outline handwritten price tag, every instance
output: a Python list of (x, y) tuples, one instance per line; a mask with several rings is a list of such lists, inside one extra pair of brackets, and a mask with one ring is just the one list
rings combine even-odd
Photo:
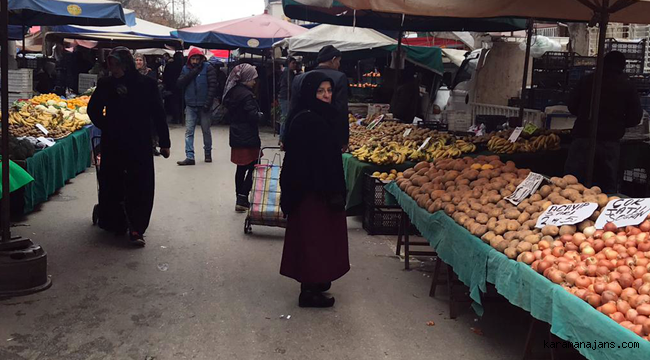
[(37, 140), (41, 142), (47, 146), (48, 147), (54, 146), (55, 144), (56, 143), (46, 138), (42, 137), (38, 137)]
[(516, 127), (509, 138), (509, 140), (511, 143), (515, 143), (518, 139), (522, 132), (524, 128), (522, 127)]
[(405, 137), (409, 136), (412, 131), (412, 128), (407, 128), (409, 129), (406, 129), (403, 135), (403, 137)]
[(629, 198), (627, 199), (619, 199), (610, 201), (602, 211), (595, 225), (597, 229), (601, 229), (609, 222), (613, 222), (617, 227), (621, 227), (637, 225), (644, 221), (650, 212), (650, 198)]
[(428, 137), (418, 149), (417, 151), (420, 151), (424, 149), (428, 144), (431, 139), (431, 137)]
[(574, 203), (576, 204), (554, 205), (550, 205), (547, 209), (538, 219), (536, 225), (537, 228), (542, 228), (547, 225), (553, 225), (558, 226), (567, 225), (571, 225), (579, 223), (590, 217), (598, 207), (598, 204), (594, 203)]
[(531, 172), (527, 177), (515, 190), (511, 195), (504, 199), (508, 201), (515, 205), (517, 205), (531, 194), (537, 190), (544, 179), (545, 179), (543, 175)]
[(50, 134), (49, 133), (47, 129), (43, 126), (43, 125), (39, 124), (34, 125), (42, 132), (46, 135)]

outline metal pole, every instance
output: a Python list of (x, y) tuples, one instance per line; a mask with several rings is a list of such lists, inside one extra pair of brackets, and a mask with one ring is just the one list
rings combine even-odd
[[(276, 51), (272, 50), (272, 73), (273, 85), (272, 83), (273, 95), (272, 94), (273, 104), (279, 107), (279, 103), (277, 99), (276, 88), (276, 83), (275, 62), (275, 52)], [(272, 111), (273, 113), (273, 130), (274, 138), (276, 134), (277, 118), (277, 107)]]
[[(26, 26), (22, 25), (22, 51), (23, 59), (26, 59), (25, 58), (26, 49), (25, 38), (25, 27)], [(26, 60), (22, 60), (24, 61)]]
[(532, 38), (533, 26), (533, 19), (528, 19), (527, 26), (527, 33), (526, 48), (524, 66), (524, 70), (522, 82), (521, 94), (520, 98), (519, 119), (521, 125), (523, 125), (524, 111), (525, 107), (524, 100), (524, 94), (527, 86), (528, 78), (528, 71), (530, 60), (530, 54)]
[(396, 92), (399, 85), (401, 72), (401, 53), (402, 43), (403, 31), (401, 30), (399, 31), (397, 49), (395, 76), (394, 92)]
[(0, 99), (1, 103), (0, 109), (1, 113), (1, 126), (2, 132), (1, 143), (1, 147), (3, 158), (1, 162), (2, 168), (2, 198), (0, 204), (0, 211), (1, 209), (0, 219), (2, 223), (2, 242), (7, 242), (11, 239), (10, 224), (10, 191), (9, 154), (9, 115), (8, 92), (8, 59), (10, 55), (8, 49), (8, 0), (2, 0), (0, 3), (0, 41), (1, 55), (0, 64), (0, 75), (1, 79), (0, 83), (1, 91)]
[(591, 97), (590, 116), (589, 141), (589, 145), (587, 153), (587, 169), (585, 185), (589, 187), (592, 186), (595, 157), (596, 151), (600, 101), (602, 85), (603, 74), (606, 31), (609, 19), (609, 0), (603, 0), (601, 10), (600, 8), (599, 33), (597, 59), (596, 71), (594, 81)]

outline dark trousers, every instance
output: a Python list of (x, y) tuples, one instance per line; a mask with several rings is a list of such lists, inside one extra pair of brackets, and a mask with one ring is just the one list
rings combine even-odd
[(122, 154), (108, 150), (104, 148), (102, 156), (99, 174), (100, 187), (99, 196), (99, 226), (105, 230), (117, 232), (124, 232), (127, 228), (134, 232), (144, 234), (149, 224), (154, 202), (154, 163), (150, 148), (140, 154)]
[[(618, 168), (620, 153), (620, 141), (604, 141), (598, 140), (596, 150), (594, 163), (593, 184), (599, 186), (604, 193), (612, 194), (618, 192)], [(565, 173), (575, 175), (580, 182), (585, 184), (587, 175), (587, 155), (589, 144), (589, 139), (573, 139), (565, 165)]]
[(237, 165), (237, 171), (236, 169), (235, 179), (236, 191), (237, 195), (243, 195), (248, 196), (252, 188), (253, 180), (253, 175), (254, 167), (257, 162), (257, 160), (247, 165)]

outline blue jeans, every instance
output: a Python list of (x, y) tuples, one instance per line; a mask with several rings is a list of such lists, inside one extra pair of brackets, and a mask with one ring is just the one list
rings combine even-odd
[(194, 135), (196, 126), (200, 125), (202, 130), (203, 136), (204, 150), (206, 155), (211, 154), (212, 146), (211, 124), (210, 113), (204, 112), (202, 107), (186, 106), (185, 111), (186, 123), (185, 146), (185, 150), (187, 159), (195, 159), (194, 150)]

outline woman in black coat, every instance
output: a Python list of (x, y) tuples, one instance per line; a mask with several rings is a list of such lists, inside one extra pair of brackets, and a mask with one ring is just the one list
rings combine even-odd
[(227, 115), (230, 126), (229, 143), (231, 147), (231, 162), (237, 165), (235, 177), (237, 199), (235, 210), (240, 213), (248, 210), (250, 206), (248, 199), (252, 187), (254, 166), (259, 160), (261, 143), (258, 125), (261, 119), (262, 114), (252, 89), (255, 85), (258, 75), (255, 67), (249, 64), (240, 64), (232, 70), (226, 82), (223, 103), (228, 111)]
[(348, 241), (345, 208), (346, 189), (343, 168), (340, 142), (337, 132), (337, 110), (331, 105), (333, 81), (321, 72), (310, 72), (305, 76), (300, 89), (298, 105), (289, 115), (286, 130), (284, 146), (286, 154), (280, 179), (281, 189), (281, 208), (287, 216), (287, 226), (280, 273), (301, 283), (301, 292), (299, 298), (299, 307), (329, 307), (334, 305), (334, 298), (326, 296), (322, 293), (330, 289), (331, 282), (339, 278), (349, 271)]
[(155, 80), (139, 73), (136, 69), (133, 57), (126, 47), (118, 47), (112, 50), (108, 58), (108, 63), (112, 76), (100, 79), (88, 106), (88, 114), (95, 126), (102, 130), (101, 146), (102, 154), (99, 176), (100, 187), (99, 194), (99, 226), (106, 230), (118, 233), (124, 233), (128, 227), (130, 239), (135, 246), (145, 246), (143, 236), (149, 224), (154, 198), (154, 169), (153, 152), (151, 144), (151, 129), (152, 123), (160, 137), (160, 152), (167, 159), (170, 154), (170, 139), (163, 106)]

